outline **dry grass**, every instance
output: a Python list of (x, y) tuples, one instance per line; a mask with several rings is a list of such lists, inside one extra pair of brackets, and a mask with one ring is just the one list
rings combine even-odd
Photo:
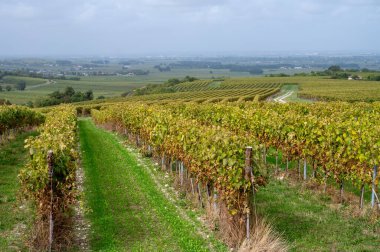
[[(56, 251), (66, 251), (73, 246), (73, 236), (74, 236), (72, 219), (69, 215), (67, 216), (57, 216), (54, 222), (54, 232), (52, 248)], [(39, 219), (41, 220), (36, 220), (32, 229), (27, 245), (30, 251), (47, 251), (49, 246), (49, 221), (45, 219)]]
[(262, 252), (266, 251), (281, 252), (285, 252), (289, 250), (287, 245), (281, 238), (273, 229), (269, 223), (264, 219), (256, 218), (252, 229), (251, 236), (249, 240), (244, 240), (238, 251), (239, 252)]
[(219, 235), (224, 242), (230, 247), (237, 248), (241, 242), (244, 238), (245, 234), (245, 225), (244, 227), (245, 222), (242, 216), (239, 214), (232, 216), (223, 202), (219, 202), (220, 206), (219, 219)]

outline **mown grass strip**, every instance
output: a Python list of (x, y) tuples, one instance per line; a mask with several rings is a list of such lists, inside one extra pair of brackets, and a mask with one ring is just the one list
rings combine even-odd
[(29, 136), (38, 134), (35, 132), (26, 132), (16, 136), (16, 138), (5, 144), (0, 146), (0, 251), (18, 251), (26, 248), (22, 243), (22, 239), (21, 230), (26, 228), (31, 215), (25, 208), (25, 206), (20, 207), (17, 198), (17, 192), (19, 188), (19, 182), (17, 176), (19, 171), (23, 166), (27, 158), (27, 151), (24, 147), (24, 140)]
[(372, 223), (365, 217), (358, 217), (344, 216), (344, 209), (334, 209), (330, 206), (329, 200), (324, 200), (323, 195), (318, 195), (309, 190), (302, 190), (300, 185), (294, 186), (290, 186), (287, 182), (279, 181), (273, 181), (264, 188), (258, 192), (256, 196), (257, 211), (261, 216), (266, 216), (274, 227), (289, 243), (293, 251), (378, 251), (380, 247), (380, 222)]
[(84, 183), (87, 206), (91, 211), (87, 214), (92, 224), (92, 233), (90, 238), (91, 248), (96, 251), (208, 251), (208, 241), (196, 234), (196, 228), (190, 223), (179, 217), (175, 205), (165, 198), (163, 194), (158, 189), (150, 176), (136, 161), (133, 157), (119, 142), (118, 138), (114, 135), (101, 129), (96, 128), (90, 120), (81, 120), (79, 124), (83, 166), (86, 178)]

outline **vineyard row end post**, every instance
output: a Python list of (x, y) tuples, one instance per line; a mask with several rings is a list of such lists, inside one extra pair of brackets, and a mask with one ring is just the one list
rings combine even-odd
[(376, 164), (373, 169), (372, 187), (371, 200), (371, 206), (374, 207), (375, 203), (375, 192), (376, 187), (375, 182), (377, 175), (377, 168), (378, 168)]
[(54, 227), (53, 218), (53, 158), (54, 158), (52, 149), (51, 151), (50, 149), (47, 154), (47, 160), (49, 172), (50, 193), (50, 205), (49, 224), (49, 246), (48, 251), (51, 252), (52, 248), (53, 238), (53, 231)]
[[(246, 146), (245, 157), (245, 171), (244, 176), (246, 181), (253, 181), (251, 180), (252, 168), (252, 147), (248, 146), (247, 148)], [(247, 203), (246, 201), (247, 206), (245, 207), (247, 207), (246, 212), (247, 210), (246, 217), (246, 239), (249, 240), (250, 236), (250, 198), (248, 194), (247, 196)]]

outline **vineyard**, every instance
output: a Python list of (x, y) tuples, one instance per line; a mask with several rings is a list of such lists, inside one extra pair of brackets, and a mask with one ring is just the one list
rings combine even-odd
[[(378, 188), (380, 177), (377, 167), (380, 161), (380, 128), (376, 123), (380, 118), (380, 102), (369, 103), (325, 102), (306, 104), (302, 103), (282, 104), (278, 103), (242, 102), (238, 95), (255, 96), (251, 88), (235, 89), (207, 90), (202, 92), (180, 91), (169, 94), (156, 94), (127, 97), (127, 102), (107, 103), (84, 106), (61, 106), (45, 110), (46, 116), (22, 107), (9, 106), (1, 108), (2, 129), (21, 128), (26, 125), (42, 124), (39, 135), (25, 140), (25, 146), (29, 152), (29, 160), (19, 174), (23, 198), (33, 203), (36, 213), (31, 239), (32, 247), (42, 249), (58, 249), (69, 245), (61, 240), (71, 240), (72, 220), (72, 210), (78, 199), (77, 169), (79, 160), (78, 150), (77, 115), (90, 115), (96, 125), (107, 130), (115, 131), (138, 149), (145, 156), (153, 158), (166, 174), (171, 174), (179, 190), (197, 202), (198, 207), (205, 208), (221, 231), (220, 235), (231, 247), (235, 247), (245, 239), (249, 239), (255, 227), (255, 198), (270, 187), (274, 178), (290, 177), (327, 187), (332, 184), (337, 185), (341, 204), (346, 204), (345, 195), (358, 190), (358, 200), (353, 207), (363, 212), (367, 211), (376, 212), (380, 204)], [(87, 152), (81, 152), (85, 157), (86, 172), (94, 184), (86, 184), (87, 188), (95, 187), (86, 193), (100, 192), (96, 188), (101, 185), (106, 191), (110, 184), (117, 186), (112, 190), (123, 199), (126, 191), (122, 181), (113, 182), (109, 176), (120, 177), (117, 170), (112, 170), (112, 163), (124, 166), (119, 157), (128, 155), (118, 149), (117, 159), (112, 152), (103, 155), (108, 165), (99, 164), (95, 174), (91, 174), (92, 161), (103, 162), (102, 148), (112, 149), (109, 141), (91, 143), (90, 139), (97, 137), (97, 129), (87, 121), (81, 123), (82, 143)], [(195, 236), (189, 238), (200, 251), (205, 241)], [(101, 205), (95, 194), (92, 199), (91, 208), (96, 209)], [(276, 87), (266, 83), (257, 84), (262, 91)], [(115, 202), (120, 201), (115, 198), (112, 204), (122, 214), (124, 207)], [(99, 216), (91, 219), (94, 223), (94, 229), (103, 232), (96, 220)], [(139, 167), (129, 157), (124, 160), (131, 166)], [(103, 205), (101, 213), (107, 216), (108, 205)], [(168, 204), (150, 202), (159, 209)], [(133, 176), (140, 177), (138, 168), (133, 168)], [(179, 247), (189, 249), (192, 245), (185, 243)], [(109, 171), (98, 177), (107, 165)], [(216, 102), (224, 99), (241, 102)], [(233, 80), (222, 85), (236, 85)], [(194, 224), (180, 222), (183, 227)], [(153, 187), (154, 183), (146, 182), (148, 187)], [(99, 180), (110, 181), (102, 185)], [(199, 97), (192, 93), (205, 95)]]
[(248, 89), (262, 89), (260, 88), (266, 89), (281, 88), (281, 83), (272, 83), (267, 80), (260, 80), (258, 81), (252, 78), (248, 78), (242, 79), (234, 78), (236, 79), (230, 79), (217, 81), (211, 80), (198, 80), (190, 82), (181, 83), (173, 86), (173, 91), (177, 92), (200, 91), (213, 90)]
[(171, 86), (168, 90), (164, 91), (161, 89), (157, 88), (157, 93), (152, 92), (152, 94), (146, 95), (141, 95), (129, 97), (126, 98), (127, 101), (144, 101), (153, 103), (158, 102), (158, 103), (183, 102), (210, 103), (225, 102), (262, 100), (280, 91), (282, 84), (280, 83), (274, 83), (263, 81), (257, 81), (251, 78), (252, 79), (235, 79), (224, 81), (202, 80), (197, 80), (190, 82), (185, 82)]
[[(375, 123), (379, 118), (379, 104), (320, 103), (309, 105), (283, 105), (267, 103), (257, 105), (248, 103), (237, 105), (168, 105), (164, 106), (156, 105), (151, 106), (128, 103), (112, 106), (104, 110), (92, 112), (95, 121), (100, 124), (111, 124), (115, 127), (136, 135), (143, 147), (156, 150), (158, 155), (176, 160), (181, 160), (197, 181), (201, 181), (221, 192), (221, 196), (233, 213), (247, 211), (245, 201), (248, 193), (264, 183), (267, 173), (261, 164), (266, 162), (266, 151), (271, 148), (282, 153), (283, 161), (301, 160), (304, 167), (304, 176), (306, 180), (308, 163), (312, 170), (312, 176), (324, 184), (331, 177), (343, 187), (344, 181), (349, 181), (358, 186), (363, 192), (365, 187), (371, 187), (373, 191), (372, 202), (376, 196), (376, 188), (379, 178), (376, 171), (380, 156), (379, 143), (380, 129)], [(253, 146), (254, 160), (253, 177), (244, 175), (245, 159), (244, 152), (245, 146)]]
[(191, 82), (186, 82), (170, 86), (168, 90), (159, 88), (151, 94), (122, 97), (104, 100), (97, 100), (80, 103), (77, 105), (89, 108), (119, 102), (143, 102), (152, 104), (157, 103), (162, 104), (184, 102), (192, 102), (197, 104), (255, 101), (262, 101), (279, 93), (285, 85), (297, 85), (297, 90), (295, 95), (302, 99), (320, 101), (370, 102), (379, 101), (380, 97), (379, 82), (371, 81), (363, 81), (331, 79), (326, 77), (309, 77), (298, 76), (294, 77), (268, 77), (246, 78), (233, 78), (222, 80), (198, 80)]
[(208, 103), (218, 102), (225, 101), (244, 101), (261, 100), (265, 98), (278, 92), (280, 90), (277, 88), (257, 88), (253, 89), (246, 89), (218, 90), (208, 91), (184, 92), (172, 93), (156, 94), (141, 96), (135, 96), (125, 99), (128, 101), (138, 101), (161, 102), (167, 102), (167, 103), (180, 101), (185, 102)]
[(301, 98), (325, 101), (341, 101), (356, 102), (360, 101), (367, 102), (379, 101), (380, 97), (380, 82), (372, 81), (332, 79), (328, 77), (306, 76), (295, 76), (293, 77), (268, 77), (246, 78), (230, 78), (219, 80), (198, 80), (177, 84), (164, 89), (157, 87), (155, 93), (154, 88), (152, 94), (136, 97), (128, 97), (127, 100), (162, 101), (176, 101), (180, 100), (187, 101), (203, 102), (228, 101), (252, 101), (257, 94), (256, 100), (263, 100), (279, 91), (283, 85), (290, 84), (299, 86), (299, 91), (298, 96)]
[(379, 88), (380, 82), (360, 81), (339, 80), (335, 80), (327, 79), (328, 80), (308, 81), (307, 83), (301, 84), (302, 91), (298, 95), (305, 98), (321, 100), (326, 101), (338, 101), (336, 100), (353, 102), (358, 101), (371, 102), (380, 100), (380, 90)]
[(37, 126), (45, 120), (43, 115), (25, 107), (19, 106), (0, 106), (0, 135), (4, 134), (8, 131), (21, 129), (25, 127)]
[(354, 80), (333, 79), (326, 77), (317, 77), (309, 76), (305, 77), (299, 76), (293, 77), (275, 77), (257, 78), (258, 80), (277, 83), (290, 84), (298, 84), (300, 91), (298, 94), (299, 97), (315, 100), (324, 101), (336, 101), (359, 102), (371, 102), (380, 100), (380, 82), (376, 81)]
[[(375, 207), (379, 202), (377, 189), (380, 177), (377, 171), (380, 155), (378, 143), (380, 129), (375, 123), (379, 118), (379, 104), (352, 104), (340, 103), (290, 104), (261, 103), (223, 104), (202, 104), (150, 105), (127, 103), (110, 106), (99, 111), (93, 109), (92, 114), (96, 123), (125, 135), (144, 152), (159, 159), (164, 169), (177, 173), (181, 184), (190, 194), (196, 191), (202, 202), (202, 191), (206, 191), (206, 201), (216, 209), (223, 208), (224, 204), (237, 223), (246, 223), (237, 229), (249, 232), (252, 209), (252, 197), (260, 192), (260, 188), (268, 183), (269, 177), (280, 173), (279, 164), (286, 163), (285, 174), (292, 172), (289, 163), (299, 163), (293, 170), (303, 180), (312, 180), (325, 186), (332, 181), (339, 185), (341, 202), (344, 200), (344, 188), (348, 185), (353, 185), (360, 190), (360, 199), (357, 208), (363, 209), (365, 204), (365, 189), (371, 192), (371, 206)], [(270, 150), (275, 157), (275, 167), (267, 164), (267, 154)], [(236, 236), (235, 230), (226, 236)]]
[(380, 252), (380, 42), (375, 42), (380, 30), (380, 0), (293, 0), (202, 1), (188, 0), (82, 0), (76, 1), (0, 0), (0, 119), (0, 252), (310, 252)]

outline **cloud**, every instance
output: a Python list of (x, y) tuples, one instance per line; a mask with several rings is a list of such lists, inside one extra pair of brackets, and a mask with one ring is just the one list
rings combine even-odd
[(28, 19), (37, 17), (38, 12), (36, 8), (32, 5), (25, 3), (20, 2), (14, 3), (2, 2), (4, 3), (0, 3), (0, 16), (4, 19), (8, 18), (13, 19)]
[(76, 17), (77, 20), (80, 21), (90, 21), (94, 18), (95, 18), (97, 14), (99, 11), (96, 5), (86, 3), (86, 4), (83, 5)]
[[(13, 44), (14, 51), (68, 53), (72, 52), (95, 53), (105, 52), (109, 53), (130, 52), (174, 51), (188, 50), (192, 51), (233, 50), (262, 50), (285, 50), (291, 48), (329, 49), (340, 48), (350, 29), (352, 43), (346, 40), (344, 45), (355, 49), (361, 44), (367, 48), (380, 49), (376, 42), (379, 36), (380, 0), (199, 0), (61, 0), (57, 1), (39, 0), (0, 0), (0, 30), (11, 35), (0, 41), (0, 54), (10, 52), (4, 48)], [(14, 42), (19, 38), (33, 33), (33, 39)], [(324, 41), (332, 41), (329, 45)], [(360, 43), (363, 39), (367, 43)]]

